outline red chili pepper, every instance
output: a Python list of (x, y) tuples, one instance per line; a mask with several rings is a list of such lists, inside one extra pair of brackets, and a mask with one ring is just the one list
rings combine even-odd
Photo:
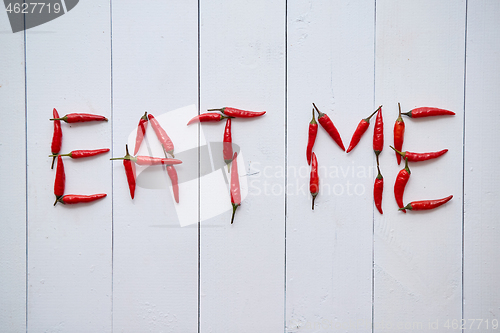
[(314, 109), (312, 109), (312, 119), (309, 124), (308, 141), (307, 145), (306, 154), (308, 165), (312, 164), (311, 163), (312, 150), (316, 139), (318, 129), (318, 125), (315, 119)]
[(367, 118), (361, 120), (356, 129), (354, 133), (349, 146), (346, 152), (347, 153), (349, 153), (359, 142), (362, 136), (366, 131), (368, 129), (371, 117), (379, 110), (380, 110), (382, 106), (381, 106), (376, 110)]
[(119, 159), (123, 159), (123, 163), (128, 183), (131, 197), (133, 200), (135, 195), (136, 181), (136, 168), (134, 163), (132, 163), (131, 159), (133, 158), (129, 153), (128, 149), (128, 145), (126, 145), (126, 155), (122, 158), (113, 158), (110, 160)]
[[(384, 183), (383, 177), (381, 174), (380, 169), (378, 163), (377, 163), (377, 166), (378, 174), (375, 180), (374, 185), (374, 199), (375, 205), (378, 210), (381, 214), (383, 214), (382, 205), (382, 198)], [(378, 162), (378, 155), (377, 157), (377, 162)]]
[(48, 156), (50, 157), (63, 156), (67, 156), (76, 159), (94, 156), (99, 154), (103, 154), (104, 153), (109, 152), (110, 149), (106, 148), (105, 149), (87, 150), (74, 150), (67, 154), (51, 155)]
[(230, 186), (231, 200), (233, 211), (231, 220), (231, 224), (233, 224), (234, 218), (235, 213), (237, 208), (241, 205), (241, 195), (240, 188), (238, 171), (237, 162), (237, 153), (235, 152), (233, 156), (233, 162), (231, 173), (231, 182)]
[(382, 113), (382, 109), (381, 106), (377, 115), (374, 127), (373, 144), (373, 148), (376, 155), (377, 156), (382, 152), (384, 143), (383, 121)]
[(451, 111), (443, 109), (441, 109), (433, 107), (422, 107), (418, 108), (415, 108), (408, 112), (402, 114), (412, 118), (419, 118), (432, 116), (451, 115), (455, 115), (455, 113)]
[(231, 118), (226, 119), (226, 124), (224, 132), (223, 141), (223, 156), (224, 160), (227, 165), (228, 169), (228, 173), (230, 170), (230, 164), (232, 160), (233, 154), (232, 144), (231, 125)]
[[(56, 156), (60, 151), (62, 143), (62, 130), (60, 120), (55, 120), (54, 123), (54, 128), (52, 141), (51, 148), (52, 154), (55, 155), (51, 157), (53, 157), (51, 168), (52, 170), (54, 165), (54, 164), (56, 157)], [(59, 115), (56, 109), (54, 107), (53, 112), (53, 118), (59, 118)]]
[(98, 200), (107, 196), (107, 194), (103, 193), (102, 194), (82, 195), (77, 195), (69, 194), (71, 195), (66, 195), (58, 199), (57, 202), (61, 202), (63, 204), (73, 204), (90, 202)]
[(315, 199), (319, 192), (319, 183), (318, 166), (317, 159), (315, 154), (313, 151), (312, 156), (311, 168), (310, 179), (310, 192), (312, 196), (312, 210), (314, 210), (314, 203)]
[(217, 113), (205, 113), (197, 116), (196, 116), (190, 120), (187, 124), (188, 125), (198, 122), (217, 122), (227, 118), (229, 118), (221, 114)]
[(229, 117), (244, 118), (249, 118), (256, 117), (264, 115), (266, 111), (257, 112), (238, 109), (230, 107), (223, 107), (225, 108), (215, 109), (209, 109), (206, 111), (219, 111), (223, 113), (225, 115)]
[(134, 151), (134, 155), (136, 155), (138, 151), (143, 140), (144, 136), (146, 132), (148, 119), (146, 111), (145, 113), (141, 118), (138, 125), (136, 137), (136, 141)]
[(427, 210), (436, 208), (446, 203), (452, 199), (454, 195), (451, 195), (445, 198), (434, 200), (430, 200), (414, 201), (405, 206), (404, 209), (413, 210)]
[(156, 134), (158, 139), (162, 145), (164, 150), (165, 150), (173, 157), (174, 146), (172, 141), (156, 119), (154, 117), (152, 114), (149, 114), (148, 117), (151, 123), (151, 125), (154, 130)]
[[(398, 103), (399, 111), (399, 115), (395, 123), (394, 128), (394, 145), (396, 149), (401, 151), (402, 149), (404, 138), (405, 124), (401, 116), (401, 110), (400, 103)], [(395, 153), (397, 158), (398, 165), (400, 164), (401, 160), (401, 156), (397, 153)]]
[(56, 176), (54, 184), (54, 193), (56, 197), (56, 201), (54, 203), (54, 207), (60, 198), (64, 195), (65, 187), (65, 174), (63, 161), (61, 156), (57, 156), (57, 161)]
[(401, 152), (393, 147), (391, 145), (390, 147), (403, 157), (408, 159), (408, 161), (412, 162), (423, 161), (436, 158), (445, 154), (448, 150), (449, 149), (445, 149), (440, 151), (435, 152), (417, 153), (407, 151), (405, 152)]
[(91, 121), (107, 121), (109, 120), (105, 117), (100, 115), (81, 113), (70, 113), (61, 118), (53, 118), (49, 120), (62, 120), (68, 123), (86, 122)]
[(166, 168), (170, 179), (172, 184), (172, 188), (174, 196), (175, 201), (178, 203), (179, 203), (179, 195), (178, 176), (176, 170), (173, 165), (168, 165)]
[(403, 209), (400, 209), (405, 213), (403, 201), (403, 196), (405, 188), (406, 185), (410, 177), (411, 172), (408, 166), (408, 160), (406, 157), (405, 162), (405, 168), (401, 170), (398, 174), (395, 182), (394, 189), (395, 198), (399, 208), (403, 208)]
[(315, 104), (313, 103), (314, 108), (315, 108), (318, 113), (318, 120), (321, 125), (327, 132), (331, 137), (339, 146), (345, 152), (345, 148), (342, 142), (340, 135), (338, 131), (329, 117), (329, 116), (319, 111)]
[(172, 165), (181, 164), (182, 162), (181, 160), (168, 158), (162, 158), (146, 156), (130, 156), (127, 152), (127, 155), (123, 157), (119, 158), (112, 158), (109, 160), (129, 160), (139, 165)]

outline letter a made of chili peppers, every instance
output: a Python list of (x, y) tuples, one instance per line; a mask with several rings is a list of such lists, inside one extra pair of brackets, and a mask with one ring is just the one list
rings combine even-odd
[(318, 125), (315, 119), (314, 108), (312, 110), (312, 119), (309, 124), (308, 139), (306, 154), (308, 165), (312, 164), (311, 163), (312, 150), (317, 136), (318, 126)]
[(318, 121), (321, 125), (327, 132), (330, 136), (338, 145), (345, 152), (345, 148), (342, 142), (340, 135), (338, 131), (329, 117), (329, 116), (319, 111), (315, 104), (313, 103), (314, 108), (315, 108), (318, 113)]
[(401, 209), (416, 210), (428, 210), (436, 208), (446, 203), (452, 199), (454, 195), (451, 195), (445, 198), (434, 200), (429, 200), (415, 201), (411, 202), (403, 208), (399, 208)]
[(398, 206), (402, 211), (402, 212), (406, 213), (405, 208), (404, 210), (403, 198), (405, 187), (410, 177), (411, 172), (408, 166), (408, 160), (406, 157), (405, 162), (405, 168), (400, 171), (397, 176), (394, 187), (394, 193), (396, 202)]
[(49, 119), (52, 120), (56, 121), (58, 120), (62, 120), (68, 123), (86, 122), (93, 121), (109, 121), (106, 117), (99, 115), (83, 113), (71, 113), (59, 118), (60, 117)]
[(373, 148), (375, 153), (377, 157), (382, 152), (384, 143), (384, 134), (383, 125), (382, 108), (380, 108), (378, 113), (376, 119), (374, 127), (373, 144)]
[(168, 152), (173, 158), (174, 145), (172, 141), (169, 137), (166, 132), (161, 126), (157, 120), (156, 120), (152, 114), (149, 114), (148, 117), (151, 123), (151, 125), (155, 132), (158, 139), (162, 145), (164, 150)]
[(57, 156), (57, 162), (56, 175), (54, 185), (54, 193), (56, 197), (56, 201), (54, 202), (54, 206), (56, 205), (60, 198), (64, 195), (65, 187), (65, 174), (63, 161), (61, 155)]
[[(394, 128), (394, 146), (397, 150), (402, 151), (403, 142), (404, 140), (405, 124), (401, 116), (401, 110), (400, 103), (398, 103), (399, 111), (399, 115), (395, 123)], [(395, 153), (397, 158), (398, 165), (400, 164), (401, 160), (401, 156), (397, 153)]]
[[(54, 163), (57, 155), (60, 151), (62, 144), (62, 130), (60, 120), (55, 120), (53, 126), (54, 124), (53, 139), (52, 137), (51, 150), (53, 157), (52, 162), (51, 169), (53, 169)], [(59, 115), (56, 109), (54, 107), (53, 112), (53, 118), (59, 118)]]
[(232, 160), (233, 154), (232, 143), (231, 124), (231, 120), (229, 117), (226, 121), (226, 124), (223, 137), (223, 156), (225, 163), (226, 163), (228, 168), (228, 172), (230, 172), (230, 164)]
[(314, 210), (314, 205), (315, 199), (319, 192), (319, 183), (318, 166), (317, 159), (315, 154), (313, 151), (312, 156), (311, 166), (310, 181), (310, 192), (312, 196), (312, 210)]
[(237, 163), (237, 153), (235, 152), (233, 156), (232, 168), (231, 173), (231, 181), (230, 188), (231, 200), (233, 211), (232, 213), (231, 224), (233, 224), (234, 218), (235, 213), (237, 208), (241, 205), (241, 195), (239, 179)]
[[(375, 180), (374, 185), (374, 202), (377, 209), (380, 213), (381, 214), (383, 214), (382, 205), (382, 198), (384, 183), (383, 177), (380, 171), (380, 169), (378, 163), (377, 163), (377, 166), (378, 174)], [(378, 162), (378, 155), (377, 157), (377, 162)]]
[(146, 111), (145, 113), (141, 118), (139, 122), (137, 130), (136, 139), (134, 150), (134, 155), (136, 155), (138, 151), (143, 140), (144, 136), (146, 132), (148, 120), (147, 113)]
[(379, 106), (379, 108), (373, 112), (370, 116), (366, 118), (361, 120), (356, 129), (354, 133), (349, 146), (346, 152), (347, 153), (349, 153), (359, 142), (363, 134), (365, 133), (369, 126), (371, 117), (379, 110), (380, 110), (382, 106)]
[(449, 149), (445, 149), (440, 151), (435, 152), (417, 153), (407, 151), (405, 152), (399, 152), (401, 151), (395, 149), (394, 147), (390, 146), (390, 147), (403, 157), (408, 159), (408, 161), (412, 162), (423, 161), (436, 158), (445, 154), (448, 150)]
[(410, 111), (402, 114), (412, 118), (419, 118), (433, 116), (451, 115), (455, 115), (455, 113), (451, 111), (443, 109), (441, 109), (433, 107), (421, 107), (413, 109)]

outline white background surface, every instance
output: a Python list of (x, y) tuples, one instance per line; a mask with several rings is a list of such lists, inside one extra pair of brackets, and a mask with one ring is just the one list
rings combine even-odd
[[(0, 15), (0, 107), (1, 111), (0, 164), (0, 332), (459, 332), (463, 317), (466, 331), (493, 332), (492, 321), (500, 319), (499, 221), (496, 211), (499, 185), (497, 148), (500, 98), (500, 2), (495, 0), (391, 1), (176, 1), (83, 1), (62, 17), (24, 32), (11, 33), (6, 13)], [(230, 226), (230, 210), (197, 224), (180, 227), (170, 187), (154, 189), (138, 186), (135, 200), (130, 199), (122, 163), (108, 161), (111, 156), (120, 157), (144, 110), (158, 116), (193, 104), (199, 111), (226, 106), (268, 111), (263, 118), (233, 122), (233, 140), (245, 155), (239, 171), (249, 184), (248, 194)], [(308, 188), (309, 174), (305, 153), (312, 101), (333, 119), (346, 147), (359, 121), (383, 104), (385, 144), (380, 160), (385, 182), (382, 216), (373, 206), (374, 156), (372, 149), (373, 123), (354, 151), (345, 155), (320, 127), (314, 150), (319, 160), (321, 189), (313, 212)], [(409, 164), (412, 172), (405, 194), (405, 202), (455, 195), (451, 202), (433, 212), (398, 212), (393, 196), (393, 184), (399, 169), (390, 147), (398, 101), (406, 111), (419, 106), (437, 106), (455, 111), (456, 116), (406, 120), (404, 150), (419, 152), (450, 149), (437, 160)], [(86, 160), (65, 160), (68, 193), (108, 193), (108, 197), (94, 204), (52, 207), (55, 170), (50, 170), (51, 114), (55, 106), (61, 115), (73, 112), (97, 113), (109, 118), (109, 123), (63, 125), (63, 151), (111, 147), (111, 153)], [(181, 204), (204, 217), (213, 206), (210, 201), (229, 200), (223, 186), (213, 188), (202, 182), (192, 182), (193, 198), (181, 193)], [(203, 125), (203, 131), (186, 130), (201, 143), (222, 141), (224, 122)], [(200, 152), (197, 158), (178, 167), (179, 178), (188, 166), (203, 174), (213, 157)], [(175, 132), (180, 123), (162, 123), (167, 131)], [(153, 142), (156, 138), (149, 127), (145, 140)], [(169, 184), (160, 170), (158, 182)], [(178, 147), (189, 145), (180, 138)]]

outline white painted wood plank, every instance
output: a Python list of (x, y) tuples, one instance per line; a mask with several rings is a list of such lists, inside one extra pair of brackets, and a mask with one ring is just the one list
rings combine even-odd
[[(131, 200), (122, 162), (116, 161), (113, 166), (114, 192), (114, 242), (113, 327), (115, 332), (196, 332), (198, 325), (198, 231), (196, 226), (198, 206), (197, 201), (198, 189), (196, 179), (180, 185), (180, 204), (175, 204), (169, 188), (170, 181), (161, 166), (144, 170), (139, 168), (135, 198)], [(142, 1), (112, 1), (113, 27), (113, 109), (114, 157), (124, 156), (127, 141), (133, 153), (137, 123), (146, 110), (155, 116), (173, 140), (176, 155), (185, 162), (176, 168), (180, 179), (191, 173), (197, 174), (197, 154), (198, 128), (186, 126), (187, 120), (197, 113), (198, 91), (198, 10), (197, 1)], [(149, 125), (139, 154), (163, 157), (154, 131)], [(192, 225), (181, 227), (186, 210), (194, 211), (195, 220), (188, 220)], [(189, 147), (196, 149), (188, 154)]]
[[(496, 1), (468, 1), (467, 46), (467, 63), (465, 135), (464, 232), (464, 317), (467, 321), (467, 329), (471, 326), (478, 331), (492, 330), (492, 320), (498, 325), (500, 310), (500, 292), (496, 283), (500, 278), (499, 255), (497, 243), (500, 235), (498, 218), (494, 209), (499, 193), (500, 180), (496, 168), (499, 162), (498, 154), (493, 153), (497, 150), (499, 117), (498, 108), (500, 101), (498, 91), (500, 84), (500, 66), (498, 62), (500, 51), (499, 17), (500, 13), (500, 3)], [(474, 322), (468, 319), (483, 319)]]
[[(53, 207), (54, 198), (53, 191), (55, 171), (50, 169), (50, 148), (53, 126), (50, 120), (54, 106), (62, 116), (68, 113), (79, 112), (98, 114), (110, 117), (110, 58), (110, 17), (108, 1), (81, 2), (68, 13), (54, 20), (27, 31), (27, 89), (28, 117), (27, 121), (28, 141), (27, 145), (28, 159), (28, 332), (60, 331), (83, 332), (111, 332), (112, 276), (112, 230), (111, 165), (109, 153), (85, 160), (65, 159), (66, 183), (66, 194), (108, 193), (108, 197), (96, 203), (71, 206), (58, 205)], [(111, 123), (104, 122), (87, 124), (62, 124), (63, 137), (62, 154), (77, 149), (111, 148)]]
[[(375, 269), (374, 290), (374, 332), (386, 332), (391, 327), (409, 332), (429, 330), (429, 323), (439, 323), (439, 331), (446, 331), (443, 326), (447, 320), (461, 319), (462, 281), (462, 158), (465, 28), (465, 1), (390, 1), (380, 0), (376, 6), (376, 104), (384, 104), (385, 135), (386, 145), (380, 158), (385, 180), (384, 216), (375, 215), (374, 260)], [(454, 194), (452, 201), (436, 210), (427, 212), (398, 212), (393, 193), (394, 182), (397, 174), (402, 167), (397, 165), (394, 154), (388, 146), (393, 143), (393, 129), (398, 110), (397, 102), (402, 104), (403, 112), (422, 106), (434, 106), (454, 111), (457, 116), (416, 119), (404, 118), (406, 128), (403, 150), (416, 152), (435, 151), (448, 148), (448, 153), (436, 160), (410, 164), (411, 176), (405, 190), (404, 203), (417, 200), (442, 198)]]
[[(200, 49), (200, 108), (203, 113), (208, 109), (228, 106), (255, 111), (266, 110), (266, 114), (260, 118), (246, 120), (234, 119), (232, 123), (232, 143), (239, 145), (241, 153), (238, 158), (241, 186), (248, 185), (248, 194), (236, 212), (234, 224), (230, 225), (231, 207), (227, 183), (224, 179), (225, 167), (219, 168), (222, 152), (213, 151), (212, 160), (216, 171), (211, 173), (211, 184), (202, 180), (200, 205), (202, 218), (211, 211), (218, 215), (201, 221), (200, 236), (200, 332), (279, 332), (284, 330), (284, 174), (285, 64), (284, 51), (285, 29), (285, 1), (268, 2), (259, 0), (248, 2), (218, 1), (200, 1), (201, 20)], [(224, 122), (202, 126), (207, 141), (221, 143), (223, 136)], [(209, 158), (202, 155), (200, 162), (202, 166), (210, 163)], [(216, 201), (223, 204), (215, 206)]]
[(25, 168), (26, 162), (25, 99), (24, 32), (12, 33), (6, 15), (2, 15), (0, 19), (0, 44), (2, 48), (0, 55), (0, 63), (2, 67), (0, 74), (0, 111), (3, 125), (0, 134), (0, 155), (3, 161), (0, 165), (0, 210), (2, 214), (0, 225), (0, 286), (0, 326), (4, 332), (20, 332), (26, 330), (26, 195)]
[(373, 123), (354, 150), (347, 154), (339, 148), (320, 125), (313, 150), (317, 156), (320, 172), (320, 192), (315, 201), (315, 210), (311, 210), (311, 196), (309, 192), (309, 168), (306, 158), (306, 147), (308, 139), (308, 128), (311, 117), (312, 102), (332, 119), (340, 134), (346, 149), (360, 120), (369, 116), (374, 109), (374, 3), (363, 1), (298, 1), (289, 3), (288, 24), (288, 155), (286, 324), (288, 332), (355, 332), (371, 332), (372, 292), (373, 176), (370, 172), (374, 159), (372, 144)]

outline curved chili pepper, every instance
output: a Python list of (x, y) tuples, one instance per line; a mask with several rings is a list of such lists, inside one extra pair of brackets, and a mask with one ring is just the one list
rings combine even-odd
[(411, 172), (408, 166), (408, 160), (406, 157), (405, 162), (405, 168), (400, 171), (397, 176), (394, 187), (394, 192), (396, 201), (399, 208), (403, 208), (401, 210), (405, 213), (406, 213), (403, 202), (403, 196), (405, 188), (406, 185), (410, 177)]
[(72, 194), (63, 196), (63, 197), (57, 199), (57, 202), (59, 202), (63, 204), (73, 204), (90, 202), (98, 200), (103, 198), (107, 196), (107, 194), (103, 193), (99, 194), (85, 195), (74, 195)]
[(172, 165), (181, 164), (182, 162), (181, 160), (168, 158), (162, 158), (146, 156), (131, 156), (127, 154), (127, 155), (123, 157), (119, 158), (112, 158), (109, 160), (129, 160), (139, 165)]
[(382, 109), (380, 106), (376, 119), (374, 127), (373, 144), (373, 149), (377, 157), (383, 150), (384, 139), (383, 124)]
[(115, 158), (118, 159), (123, 159), (123, 163), (128, 183), (129, 187), (130, 194), (132, 199), (134, 199), (135, 194), (136, 182), (136, 169), (135, 165), (131, 160), (132, 156), (130, 156), (128, 149), (128, 145), (126, 145), (126, 154), (124, 158)]
[(205, 113), (196, 116), (190, 120), (187, 124), (188, 125), (198, 122), (217, 122), (227, 118), (230, 118), (218, 113)]
[(362, 136), (366, 131), (368, 129), (371, 117), (379, 110), (380, 110), (382, 106), (379, 106), (379, 108), (373, 112), (370, 116), (366, 118), (361, 120), (356, 129), (353, 135), (349, 146), (346, 152), (347, 153), (349, 153), (359, 142)]
[(423, 161), (436, 158), (445, 154), (448, 150), (449, 149), (445, 149), (440, 151), (435, 152), (417, 153), (407, 151), (405, 152), (401, 152), (393, 147), (389, 146), (395, 151), (403, 157), (401, 158), (406, 158), (411, 162)]
[(312, 210), (314, 210), (314, 203), (315, 199), (319, 192), (319, 181), (318, 168), (317, 159), (315, 154), (313, 151), (312, 156), (311, 166), (310, 181), (310, 192), (312, 196)]
[(222, 107), (224, 108), (216, 109), (209, 109), (206, 111), (219, 111), (223, 113), (225, 115), (229, 117), (244, 118), (251, 118), (260, 116), (265, 115), (266, 111), (257, 112), (238, 109), (230, 107)]
[[(51, 151), (53, 155), (52, 166), (51, 164), (51, 169), (53, 169), (54, 164), (56, 157), (56, 156), (60, 151), (62, 144), (62, 130), (60, 120), (55, 120), (54, 123), (54, 128), (52, 141), (51, 146)], [(59, 115), (56, 109), (54, 107), (53, 112), (53, 118), (59, 118)]]
[(403, 113), (401, 113), (405, 115), (412, 118), (419, 118), (433, 116), (451, 115), (455, 115), (455, 113), (451, 111), (443, 109), (441, 109), (433, 107), (419, 107), (421, 108), (416, 108), (409, 111), (410, 112)]
[(134, 151), (134, 155), (136, 155), (138, 151), (143, 140), (144, 136), (146, 132), (148, 119), (146, 111), (145, 113), (141, 118), (138, 125), (136, 137), (136, 141)]
[(404, 209), (413, 210), (427, 210), (436, 208), (446, 203), (452, 199), (454, 195), (451, 195), (445, 198), (434, 200), (430, 200), (414, 201), (405, 206)]
[(329, 117), (329, 116), (319, 111), (315, 104), (313, 103), (314, 108), (315, 108), (318, 113), (318, 120), (321, 125), (327, 132), (330, 136), (338, 145), (345, 152), (345, 148), (342, 142), (340, 135), (338, 131)]
[[(382, 198), (384, 183), (383, 177), (381, 174), (380, 169), (378, 164), (377, 162), (377, 166), (378, 174), (375, 180), (374, 185), (374, 199), (375, 205), (378, 210), (381, 214), (383, 214), (382, 205)], [(378, 159), (377, 157), (377, 161), (378, 163)]]
[(172, 141), (156, 119), (154, 117), (152, 114), (149, 114), (148, 117), (151, 123), (151, 125), (155, 132), (158, 139), (162, 145), (165, 150), (173, 157), (174, 146)]
[(231, 173), (231, 182), (230, 186), (231, 200), (233, 211), (231, 220), (231, 224), (233, 224), (234, 218), (235, 213), (237, 208), (241, 205), (241, 195), (240, 188), (238, 171), (237, 162), (237, 153), (235, 152), (233, 156), (233, 162)]
[(49, 155), (49, 157), (66, 156), (76, 159), (94, 156), (96, 155), (105, 153), (110, 151), (109, 147), (104, 149), (88, 150), (74, 150), (67, 154), (51, 155)]
[[(402, 149), (404, 138), (405, 124), (401, 116), (401, 110), (400, 103), (398, 103), (399, 111), (399, 115), (395, 123), (394, 128), (394, 145), (396, 149), (401, 151)], [(399, 166), (401, 160), (401, 156), (397, 153), (395, 153), (397, 158), (397, 162)]]
[(171, 165), (167, 165), (166, 169), (172, 184), (172, 188), (174, 196), (175, 201), (178, 203), (179, 203), (179, 195), (178, 176), (175, 167)]
[(65, 187), (65, 174), (63, 161), (61, 155), (57, 156), (57, 161), (56, 176), (54, 184), (54, 193), (56, 197), (56, 201), (54, 202), (54, 206), (56, 205), (59, 199), (60, 198), (64, 195)]
[(230, 164), (232, 160), (231, 160), (233, 156), (232, 141), (231, 126), (231, 118), (226, 119), (226, 124), (224, 132), (223, 141), (223, 156), (224, 160), (227, 165), (228, 169), (228, 172), (230, 172)]
[(91, 121), (109, 121), (106, 117), (99, 115), (83, 113), (71, 113), (59, 118), (60, 117), (56, 118), (49, 119), (54, 121), (58, 120), (62, 120), (68, 123), (86, 122)]
[(307, 145), (306, 154), (308, 165), (312, 164), (311, 163), (311, 159), (312, 151), (316, 138), (318, 129), (318, 125), (315, 119), (314, 109), (312, 109), (312, 119), (309, 124), (308, 141)]

